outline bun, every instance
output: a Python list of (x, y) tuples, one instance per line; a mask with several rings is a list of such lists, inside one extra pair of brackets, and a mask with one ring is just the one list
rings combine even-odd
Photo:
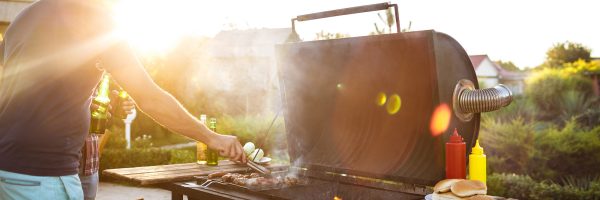
[(495, 199), (490, 196), (486, 195), (476, 195), (471, 197), (465, 198), (468, 200), (493, 200)]
[(456, 196), (450, 192), (445, 192), (447, 193), (433, 193), (432, 196), (432, 200), (461, 200), (462, 198)]
[(460, 197), (467, 197), (475, 195), (486, 195), (487, 191), (487, 188), (483, 182), (476, 180), (462, 180), (452, 184), (451, 189), (452, 193)]
[(434, 193), (442, 193), (450, 191), (452, 185), (457, 182), (462, 180), (460, 179), (444, 179), (446, 180), (439, 181), (434, 187)]

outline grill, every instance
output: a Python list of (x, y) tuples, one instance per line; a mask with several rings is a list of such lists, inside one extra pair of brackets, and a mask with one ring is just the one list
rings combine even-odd
[[(477, 78), (467, 54), (457, 41), (445, 34), (431, 30), (318, 41), (299, 42), (295, 30), (295, 22), (393, 8), (398, 16), (395, 4), (382, 3), (298, 16), (292, 20), (293, 35), (289, 37), (291, 42), (277, 46), (280, 85), (283, 102), (288, 148), (291, 165), (284, 173), (292, 173), (306, 181), (300, 185), (260, 189), (247, 188), (216, 181), (206, 185), (206, 177), (198, 177), (198, 183), (178, 183), (183, 189), (179, 192), (202, 198), (217, 199), (422, 199), (424, 195), (431, 192), (431, 186), (445, 177), (444, 143), (448, 140), (449, 134), (455, 128), (460, 132), (469, 147), (473, 146), (478, 134), (480, 118), (479, 112), (496, 110), (511, 103), (512, 97), (511, 91), (502, 85), (479, 91)], [(468, 155), (471, 148), (467, 148)]]

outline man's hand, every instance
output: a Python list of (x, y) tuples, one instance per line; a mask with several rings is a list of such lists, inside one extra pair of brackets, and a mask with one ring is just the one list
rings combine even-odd
[[(99, 108), (100, 105), (96, 104), (96, 102), (94, 101), (92, 101), (90, 107), (90, 111), (93, 111)], [(109, 120), (112, 116), (111, 113), (112, 107), (109, 103), (108, 108), (109, 113), (108, 111), (107, 113), (107, 117)]]
[(217, 150), (221, 156), (228, 157), (230, 160), (245, 163), (247, 159), (242, 147), (236, 136), (224, 135), (219, 134), (215, 134), (213, 138), (211, 138), (210, 144), (208, 144), (210, 148)]
[[(135, 103), (131, 97), (127, 95), (127, 99), (123, 100), (120, 105), (122, 110), (128, 115), (133, 113), (133, 109), (135, 109)], [(114, 90), (112, 92), (112, 99), (119, 99), (120, 102), (119, 91), (115, 90)], [(119, 102), (117, 101), (111, 101), (114, 102)]]

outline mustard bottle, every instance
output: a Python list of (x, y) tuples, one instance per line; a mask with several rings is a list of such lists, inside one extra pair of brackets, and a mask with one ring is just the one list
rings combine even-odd
[(476, 140), (476, 144), (472, 149), (471, 153), (469, 156), (469, 179), (472, 180), (478, 180), (486, 184), (486, 156), (483, 149), (479, 144), (479, 140)]

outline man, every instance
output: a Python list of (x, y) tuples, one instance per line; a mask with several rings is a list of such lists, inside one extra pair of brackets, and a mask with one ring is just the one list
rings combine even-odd
[(78, 175), (79, 152), (83, 144), (89, 128), (91, 95), (103, 72), (95, 67), (94, 63), (99, 59), (105, 69), (130, 95), (136, 102), (137, 106), (156, 121), (175, 132), (204, 143), (232, 160), (245, 162), (246, 158), (236, 137), (212, 132), (186, 111), (176, 99), (155, 84), (126, 43), (114, 37), (112, 24), (106, 8), (100, 1), (88, 0), (41, 0), (34, 3), (19, 14), (7, 30), (1, 48), (4, 53), (2, 57), (3, 71), (0, 83), (0, 199), (83, 199), (80, 181)]

